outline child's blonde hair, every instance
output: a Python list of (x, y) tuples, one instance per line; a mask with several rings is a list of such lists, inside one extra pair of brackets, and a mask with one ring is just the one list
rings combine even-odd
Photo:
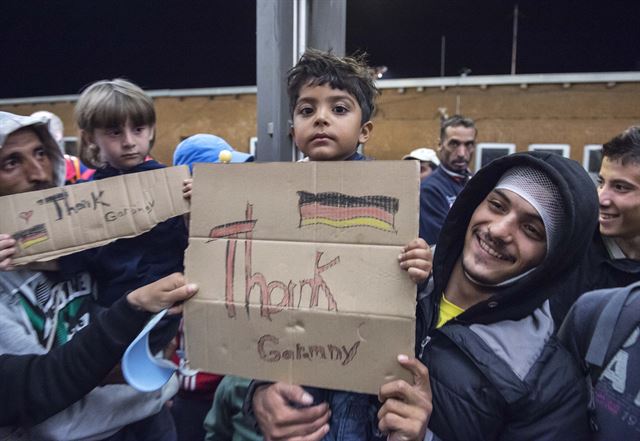
[[(79, 151), (80, 159), (88, 166), (94, 168), (104, 167), (104, 163), (100, 158), (99, 147), (89, 142), (87, 138), (96, 128), (115, 128), (124, 126), (128, 120), (135, 126), (147, 125), (151, 127), (155, 127), (156, 117), (152, 99), (138, 86), (126, 80), (120, 78), (112, 80), (104, 80), (93, 83), (82, 92), (75, 107), (75, 116), (76, 122), (81, 132)], [(154, 144), (152, 139), (150, 145)]]

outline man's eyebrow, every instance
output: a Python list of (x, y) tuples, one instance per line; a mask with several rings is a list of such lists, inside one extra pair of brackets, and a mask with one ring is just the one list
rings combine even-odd
[(638, 187), (636, 186), (638, 185), (633, 182), (625, 179), (619, 178), (609, 179), (610, 184), (622, 184), (633, 187)]
[(496, 193), (504, 199), (508, 201), (509, 201), (505, 193), (500, 189), (495, 188), (491, 191), (495, 193)]

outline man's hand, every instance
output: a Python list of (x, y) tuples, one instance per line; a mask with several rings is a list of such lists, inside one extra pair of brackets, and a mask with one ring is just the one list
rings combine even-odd
[(384, 433), (388, 433), (388, 441), (422, 441), (425, 436), (429, 419), (432, 412), (432, 397), (428, 369), (418, 359), (410, 358), (405, 355), (398, 355), (398, 362), (413, 374), (413, 386), (402, 380), (396, 380), (385, 384), (380, 388), (379, 399), (383, 404), (378, 413), (379, 429)]
[(430, 275), (432, 267), (432, 250), (422, 238), (418, 238), (411, 241), (403, 248), (402, 252), (398, 257), (401, 268), (407, 271), (411, 280), (417, 284), (424, 282)]
[[(278, 382), (273, 384), (262, 386), (255, 391), (252, 403), (254, 413), (266, 441), (288, 440), (293, 441), (320, 441), (329, 430), (329, 424), (330, 412), (328, 404), (324, 403), (313, 405), (313, 397), (305, 391), (302, 387)], [(307, 407), (295, 408), (296, 404)]]
[(12, 258), (17, 250), (15, 246), (16, 242), (10, 235), (6, 234), (0, 234), (0, 271), (10, 271), (15, 269), (12, 262)]
[(156, 313), (166, 308), (171, 307), (168, 314), (175, 314), (181, 312), (182, 308), (181, 304), (170, 307), (176, 303), (184, 301), (193, 296), (199, 290), (196, 284), (186, 284), (184, 277), (181, 273), (174, 273), (155, 282), (137, 289), (127, 295), (128, 302), (134, 307), (145, 310), (149, 312)]

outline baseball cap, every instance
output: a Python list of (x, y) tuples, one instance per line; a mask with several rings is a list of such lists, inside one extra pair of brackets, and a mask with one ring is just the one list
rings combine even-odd
[(404, 160), (411, 159), (418, 160), (422, 162), (431, 162), (437, 166), (441, 163), (436, 153), (433, 149), (427, 148), (418, 148), (413, 150), (402, 158)]
[(225, 140), (217, 136), (210, 134), (196, 134), (185, 139), (179, 143), (174, 152), (173, 165), (189, 165), (191, 171), (194, 163), (218, 163), (221, 152), (226, 150), (231, 153), (231, 163), (254, 162), (254, 157), (252, 155), (234, 150)]

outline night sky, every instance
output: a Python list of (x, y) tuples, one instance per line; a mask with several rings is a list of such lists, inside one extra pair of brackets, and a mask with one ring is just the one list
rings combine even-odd
[[(256, 85), (255, 58), (256, 0), (154, 1), (21, 0), (3, 2), (0, 18), (0, 52), (2, 59), (0, 74), (0, 98), (78, 93), (82, 87), (96, 80), (123, 76), (148, 89), (214, 87)], [(458, 75), (464, 67), (471, 70), (470, 75), (506, 74), (510, 73), (513, 12), (514, 0), (347, 0), (347, 52), (366, 50), (372, 65), (385, 65), (389, 69), (384, 78), (434, 77), (440, 75), (441, 35), (446, 37), (446, 76)], [(520, 0), (517, 73), (640, 71), (640, 0), (597, 2), (555, 0)]]

